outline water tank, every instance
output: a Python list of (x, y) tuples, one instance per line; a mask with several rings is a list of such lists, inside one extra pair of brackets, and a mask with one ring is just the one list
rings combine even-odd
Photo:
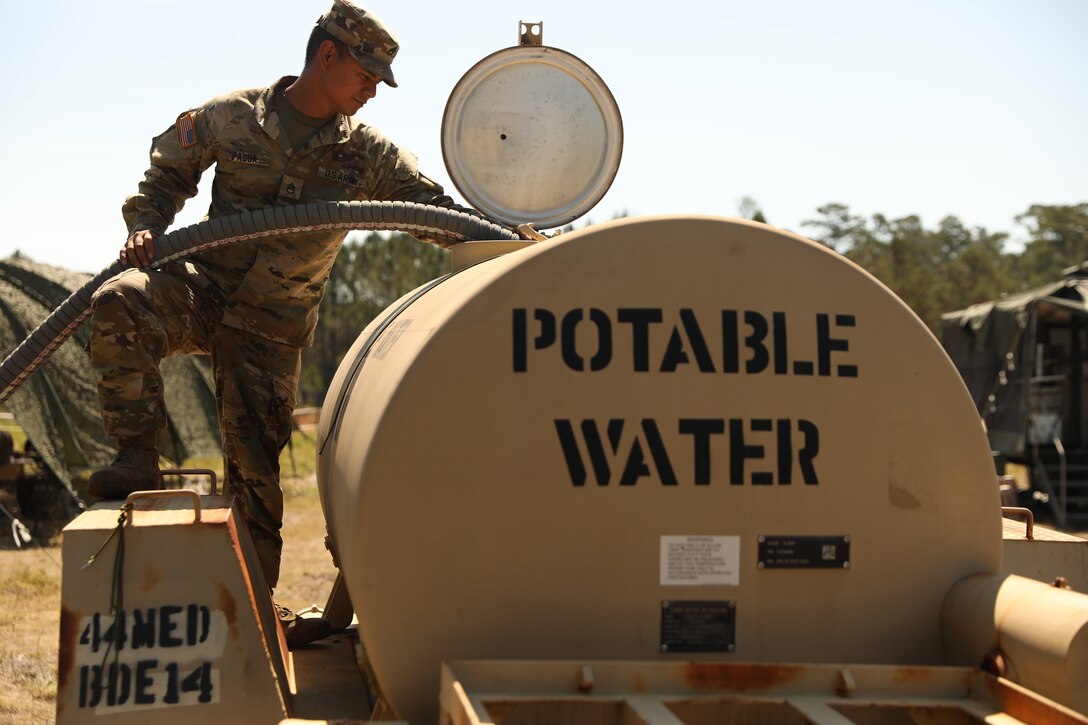
[(818, 244), (763, 224), (705, 216), (631, 218), (598, 225), (464, 268), (416, 290), (387, 309), (354, 342), (328, 392), (319, 427), (319, 485), (330, 534), (358, 617), (361, 636), (384, 694), (400, 716), (415, 722), (434, 720), (440, 661), (459, 659), (603, 659), (942, 664), (941, 605), (952, 586), (967, 575), (1000, 571), (1001, 527), (997, 486), (986, 436), (960, 377), (931, 333), (897, 297), (864, 270)]

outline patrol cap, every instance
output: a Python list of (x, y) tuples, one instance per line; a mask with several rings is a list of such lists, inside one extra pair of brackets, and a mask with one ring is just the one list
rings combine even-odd
[(376, 74), (390, 86), (397, 87), (391, 68), (391, 64), (399, 49), (398, 41), (377, 16), (367, 11), (348, 0), (334, 0), (332, 8), (318, 19), (317, 26), (329, 32), (332, 36), (346, 45), (353, 58), (366, 69)]

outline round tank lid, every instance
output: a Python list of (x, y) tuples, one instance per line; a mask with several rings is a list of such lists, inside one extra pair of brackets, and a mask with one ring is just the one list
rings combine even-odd
[(604, 82), (587, 64), (567, 52), (541, 45), (524, 45), (501, 50), (482, 59), (459, 80), (446, 103), (442, 127), (442, 144), (444, 160), (452, 182), (470, 204), (489, 217), (508, 224), (530, 223), (541, 229), (560, 226), (580, 217), (600, 201), (611, 185), (619, 165), (622, 148), (622, 122), (618, 106)]

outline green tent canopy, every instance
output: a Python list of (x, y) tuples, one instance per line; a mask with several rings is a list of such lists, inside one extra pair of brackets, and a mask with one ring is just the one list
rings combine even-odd
[(941, 342), (959, 370), (985, 422), (993, 449), (1013, 457), (1026, 457), (1030, 445), (1052, 444), (1056, 437), (1070, 450), (1088, 447), (1086, 438), (1084, 384), (1088, 353), (1088, 267), (1083, 265), (1066, 270), (1064, 279), (1017, 295), (976, 305), (941, 316)]
[[(98, 410), (95, 378), (88, 355), (89, 325), (83, 325), (29, 378), (12, 394), (6, 405), (46, 465), (69, 490), (76, 491), (72, 484), (82, 473), (107, 464), (113, 456), (114, 442), (104, 434)], [(169, 427), (158, 436), (161, 454), (175, 465), (191, 457), (218, 457), (220, 450), (214, 391), (208, 360), (197, 356), (175, 356), (164, 361), (162, 368)], [(0, 262), (0, 350), (5, 357), (65, 299), (92, 276), (38, 263), (17, 254)]]

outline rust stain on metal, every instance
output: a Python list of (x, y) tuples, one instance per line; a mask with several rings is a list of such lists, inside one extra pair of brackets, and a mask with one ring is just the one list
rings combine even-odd
[[(245, 557), (236, 522), (233, 517), (233, 511), (225, 520), (226, 524), (224, 529), (242, 571), (242, 579), (245, 590), (244, 594), (248, 596), (250, 601), (256, 601), (258, 595), (254, 589), (252, 576)], [(279, 628), (282, 648), (286, 653), (286, 645), (282, 633), (282, 628)]]
[(143, 570), (140, 582), (140, 589), (145, 592), (149, 592), (153, 590), (158, 586), (159, 580), (159, 572), (153, 563), (148, 563)]
[(76, 649), (78, 643), (80, 614), (62, 606), (60, 615), (57, 681), (57, 693), (58, 715), (63, 706), (64, 693), (68, 685), (69, 677), (74, 672)]
[(1012, 717), (1038, 725), (1063, 725), (1075, 723), (1084, 723), (1088, 719), (1073, 716), (1065, 711), (1054, 708), (1048, 703), (1035, 698), (1014, 687), (1009, 686), (1005, 680), (986, 674), (981, 679), (991, 697), (996, 701), (1003, 712)]
[(894, 684), (905, 684), (909, 683), (920, 684), (931, 682), (933, 678), (933, 672), (931, 668), (923, 667), (899, 666), (893, 671), (891, 679)]
[(765, 690), (795, 681), (802, 676), (804, 668), (796, 665), (762, 665), (707, 663), (688, 663), (681, 672), (686, 682), (695, 689), (725, 689), (745, 691), (754, 691)]
[(229, 629), (229, 636), (231, 640), (237, 640), (239, 636), (238, 627), (238, 607), (236, 599), (225, 585), (221, 582), (215, 582), (218, 589), (218, 596), (219, 606), (224, 613)]

